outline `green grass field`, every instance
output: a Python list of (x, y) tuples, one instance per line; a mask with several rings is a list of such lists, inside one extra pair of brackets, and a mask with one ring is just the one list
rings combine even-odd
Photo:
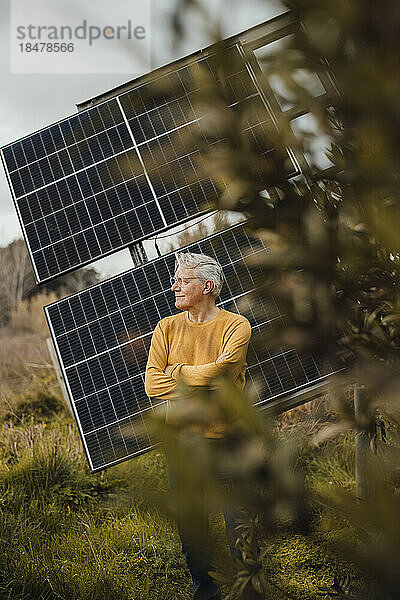
[[(63, 599), (67, 600), (140, 599), (190, 599), (191, 582), (182, 557), (174, 524), (148, 501), (151, 494), (162, 494), (167, 492), (164, 452), (159, 449), (95, 475), (89, 473), (74, 423), (62, 403), (54, 377), (40, 372), (26, 383), (25, 391), (3, 393), (0, 456), (0, 598), (14, 600)], [(272, 538), (264, 541), (268, 551), (265, 567), (270, 599), (291, 598), (295, 600), (320, 598), (319, 587), (332, 585), (335, 576), (349, 573), (357, 579), (356, 569), (333, 551), (334, 544), (354, 535), (347, 522), (331, 515), (328, 510), (316, 506), (312, 509), (312, 526), (307, 535), (285, 528)], [(308, 485), (317, 491), (336, 486), (350, 490), (354, 489), (353, 438), (343, 435), (339, 440), (314, 447), (304, 438), (299, 462), (307, 474)], [(280, 421), (279, 436), (304, 435), (303, 418), (309, 418), (313, 410), (299, 409)], [(222, 565), (228, 561), (222, 515), (213, 515), (212, 524), (216, 532), (219, 559)], [(223, 591), (229, 593), (229, 585)]]

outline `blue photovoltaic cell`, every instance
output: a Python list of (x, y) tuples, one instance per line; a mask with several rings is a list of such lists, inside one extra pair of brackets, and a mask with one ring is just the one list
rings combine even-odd
[[(174, 272), (175, 254), (171, 253), (48, 306), (45, 309), (50, 328), (91, 469), (95, 471), (148, 450), (153, 444), (144, 420), (146, 413), (161, 402), (146, 396), (144, 388), (144, 374), (152, 332), (160, 319), (176, 312), (169, 279)], [(247, 381), (256, 387), (259, 405), (283, 395), (301, 393), (310, 386), (322, 381), (337, 369), (326, 360), (317, 360), (310, 355), (299, 355), (293, 348), (281, 348), (271, 353), (262, 341), (263, 332), (276, 320), (284, 318), (272, 297), (250, 296), (250, 292), (260, 284), (261, 270), (256, 267), (248, 268), (244, 257), (267, 252), (260, 240), (249, 237), (242, 224), (189, 245), (185, 248), (215, 257), (223, 266), (225, 283), (218, 301), (220, 307), (246, 315), (252, 326), (252, 338), (248, 355)]]
[(138, 80), (133, 89), (3, 148), (2, 157), (38, 282), (42, 282), (81, 266), (212, 208), (225, 185), (221, 180), (217, 183), (210, 178), (203, 161), (204, 150), (217, 151), (223, 140), (202, 126), (208, 110), (205, 104), (198, 101), (198, 91), (207, 92), (207, 77), (218, 86), (221, 94), (220, 101), (237, 116), (236, 122), (241, 123), (241, 134), (257, 155), (266, 159), (273, 150), (269, 141), (271, 119), (241, 51), (240, 44), (235, 44), (226, 50), (226, 60), (222, 68), (218, 55), (210, 49)]

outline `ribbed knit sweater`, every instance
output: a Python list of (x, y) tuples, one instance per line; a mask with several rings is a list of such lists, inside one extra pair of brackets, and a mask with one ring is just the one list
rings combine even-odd
[[(155, 328), (152, 339), (149, 353), (145, 379), (145, 388), (148, 396), (164, 399), (169, 399), (173, 398), (178, 379), (182, 377), (186, 383), (192, 386), (202, 386), (209, 385), (216, 376), (225, 372), (241, 389), (245, 386), (246, 356), (251, 333), (251, 328), (247, 319), (240, 315), (221, 309), (215, 318), (203, 323), (191, 322), (187, 311), (162, 319)], [(214, 362), (223, 351), (229, 351), (229, 357), (220, 363)], [(167, 365), (172, 365), (173, 369), (170, 375), (166, 375), (164, 371)]]

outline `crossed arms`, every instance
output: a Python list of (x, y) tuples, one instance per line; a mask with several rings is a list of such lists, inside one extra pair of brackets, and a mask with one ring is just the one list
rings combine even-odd
[(168, 341), (160, 323), (157, 326), (154, 332), (149, 353), (145, 379), (145, 388), (148, 396), (167, 399), (172, 398), (179, 378), (183, 378), (187, 383), (193, 386), (204, 386), (209, 384), (211, 380), (220, 375), (227, 372), (232, 380), (236, 381), (246, 365), (246, 357), (251, 331), (248, 321), (244, 320), (237, 323), (227, 338), (221, 353), (215, 361), (199, 365), (189, 365), (182, 363), (170, 364), (168, 358)]

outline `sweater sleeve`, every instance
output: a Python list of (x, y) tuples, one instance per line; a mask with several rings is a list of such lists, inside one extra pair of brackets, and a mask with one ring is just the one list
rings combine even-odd
[(166, 340), (160, 323), (158, 323), (154, 331), (151, 342), (145, 376), (145, 388), (146, 394), (150, 397), (155, 397), (165, 399), (172, 397), (176, 386), (176, 381), (171, 377), (166, 375), (164, 371), (167, 365), (167, 356), (168, 356)]
[(213, 378), (223, 373), (227, 372), (232, 380), (235, 381), (246, 364), (246, 357), (251, 334), (251, 326), (247, 320), (242, 320), (236, 324), (224, 344), (222, 351), (226, 351), (230, 353), (226, 359), (219, 363), (213, 362), (201, 365), (192, 365), (178, 364), (174, 366), (171, 376), (174, 380), (178, 380), (182, 376), (189, 385), (196, 386), (203, 386), (208, 385)]

